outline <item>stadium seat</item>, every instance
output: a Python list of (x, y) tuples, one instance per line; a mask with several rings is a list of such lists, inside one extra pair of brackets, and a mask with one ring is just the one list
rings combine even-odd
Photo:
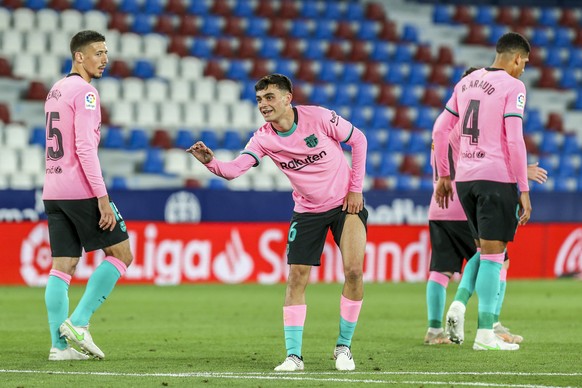
[(325, 51), (325, 55), (327, 58), (343, 62), (346, 56), (346, 55), (343, 42), (335, 41), (333, 41), (329, 43), (325, 43), (327, 44), (327, 48)]
[(127, 19), (127, 15), (123, 13), (118, 12), (114, 12), (116, 13), (110, 14), (110, 16), (108, 28), (111, 30), (116, 30), (122, 33), (128, 32), (130, 30), (129, 25)]
[(195, 16), (186, 14), (187, 15), (181, 15), (178, 24), (177, 31), (180, 35), (189, 36), (197, 35), (198, 31), (197, 19)]
[(577, 10), (573, 8), (561, 8), (561, 13), (558, 22), (559, 25), (572, 28), (577, 27), (579, 24), (579, 19), (577, 14)]
[(402, 154), (393, 152), (383, 152), (382, 158), (379, 169), (379, 176), (385, 177), (389, 176), (393, 176), (398, 174), (400, 166), (402, 162), (403, 158)]
[(388, 83), (394, 85), (405, 84), (407, 77), (405, 70), (405, 65), (398, 63), (393, 62), (389, 66), (384, 79)]
[(212, 149), (216, 149), (219, 148), (219, 141), (215, 131), (209, 130), (202, 130), (200, 134), (200, 140), (208, 147)]
[(569, 133), (564, 135), (564, 141), (562, 147), (562, 154), (569, 155), (579, 155), (581, 152), (581, 148), (576, 135), (571, 133)]
[[(343, 66), (343, 70), (339, 77), (342, 83), (353, 83), (360, 82), (361, 78), (361, 69), (359, 64), (349, 62), (345, 62)], [(380, 76), (377, 81), (381, 80)]]
[(397, 107), (393, 118), (391, 122), (392, 127), (399, 128), (408, 129), (412, 129), (413, 126), (408, 107)]
[(190, 53), (192, 56), (204, 59), (208, 59), (212, 57), (212, 47), (208, 39), (200, 38), (202, 39), (195, 39), (191, 47)]
[(426, 63), (431, 63), (433, 60), (432, 52), (431, 50), (431, 46), (427, 44), (419, 44), (414, 55), (414, 60), (415, 62)]
[(580, 82), (577, 78), (576, 73), (572, 69), (564, 68), (560, 70), (561, 75), (558, 81), (558, 86), (563, 89), (569, 89), (576, 90), (580, 86)]
[(347, 59), (352, 62), (360, 62), (365, 61), (367, 62), (374, 59), (370, 58), (370, 54), (373, 49), (372, 44), (368, 42), (355, 41), (351, 43), (351, 46), (347, 53)]
[(305, 49), (303, 53), (303, 57), (308, 59), (315, 60), (322, 60), (325, 56), (325, 44), (322, 40), (314, 39), (308, 39)]
[(381, 27), (377, 37), (379, 40), (395, 42), (400, 39), (395, 22), (386, 20), (381, 23)]
[(337, 82), (339, 74), (338, 67), (338, 63), (334, 61), (325, 60), (320, 62), (320, 69), (316, 79), (326, 82)]
[[(331, 40), (334, 36), (335, 31), (336, 27), (336, 23), (331, 20), (326, 19), (322, 19), (317, 21), (314, 28), (312, 36), (316, 39)], [(310, 3), (312, 2), (304, 2), (304, 4)]]
[(300, 40), (296, 39), (289, 38), (284, 40), (284, 45), (281, 53), (284, 57), (298, 60), (304, 57), (302, 45)]
[(401, 88), (400, 96), (399, 97), (398, 104), (402, 106), (408, 106), (415, 107), (419, 105), (419, 97), (417, 87), (409, 85), (406, 85)]
[(137, 60), (134, 64), (133, 72), (133, 76), (143, 79), (147, 79), (151, 78), (155, 76), (155, 68), (153, 63), (148, 60), (143, 59)]
[(32, 131), (31, 136), (29, 140), (29, 144), (32, 145), (37, 145), (43, 148), (45, 147), (46, 143), (46, 131), (44, 127), (36, 127), (32, 129)]
[(355, 104), (360, 106), (367, 105), (373, 105), (376, 101), (376, 97), (378, 93), (378, 86), (368, 83), (361, 83), (358, 84), (354, 102)]
[(385, 150), (389, 152), (397, 152), (402, 153), (406, 150), (410, 136), (407, 132), (399, 129), (394, 129), (389, 131), (388, 139), (386, 145)]
[(487, 38), (483, 26), (476, 24), (470, 24), (467, 34), (463, 39), (463, 43), (473, 45), (487, 45)]
[(158, 148), (148, 148), (146, 151), (146, 155), (145, 160), (142, 167), (142, 172), (147, 173), (151, 173), (160, 174), (164, 172), (163, 150)]
[(539, 145), (539, 152), (543, 155), (550, 155), (557, 154), (560, 150), (561, 145), (563, 141), (563, 136), (559, 133), (551, 131), (547, 131), (543, 133), (542, 140)]
[[(369, 125), (369, 129), (388, 129), (392, 127), (390, 123), (391, 119), (391, 114), (389, 108), (384, 106), (374, 106), (372, 112), (372, 116)], [(367, 128), (365, 126), (359, 128)]]
[(0, 122), (6, 123), (10, 123), (11, 121), (11, 117), (10, 110), (7, 104), (3, 103), (0, 102)]
[(445, 4), (437, 4), (433, 7), (432, 20), (436, 24), (453, 24), (452, 16), (450, 10), (449, 6)]
[(535, 109), (530, 110), (526, 111), (525, 117), (524, 128), (524, 132), (529, 134), (544, 131), (544, 125), (539, 110)]
[(109, 127), (103, 143), (103, 148), (116, 149), (121, 149), (125, 148), (125, 140), (123, 132), (121, 128), (117, 127)]
[[(371, 2), (366, 4), (364, 14), (365, 18), (369, 20), (374, 20), (381, 21), (387, 18), (384, 7), (382, 4), (375, 2)], [(351, 11), (348, 8), (347, 12)]]
[(373, 22), (363, 22), (359, 23), (359, 27), (356, 32), (356, 37), (361, 40), (366, 41), (373, 41), (377, 39), (378, 32), (380, 28), (380, 24)]
[(365, 16), (364, 9), (361, 3), (359, 2), (347, 2), (347, 5), (345, 11), (345, 15), (349, 15), (349, 20), (360, 22), (360, 23), (365, 21)]
[(562, 115), (560, 113), (554, 112), (550, 112), (548, 115), (547, 121), (545, 127), (549, 130), (560, 132), (564, 131)]
[(381, 62), (390, 62), (391, 56), (390, 43), (383, 41), (379, 41), (374, 42), (372, 50), (370, 54), (370, 60)]
[(46, 100), (47, 96), (49, 90), (48, 89), (43, 82), (35, 81), (31, 81), (24, 95), (24, 99), (28, 100), (37, 101), (42, 101)]
[(133, 22), (131, 26), (131, 31), (141, 35), (150, 33), (153, 29), (152, 21), (150, 15), (141, 13), (133, 16)]
[(246, 18), (250, 17), (254, 15), (254, 10), (253, 3), (247, 0), (237, 0), (232, 9), (230, 13), (240, 17), (244, 17)]
[(253, 18), (247, 19), (247, 27), (245, 32), (247, 36), (256, 37), (262, 37), (266, 35), (268, 24), (266, 20), (262, 18), (255, 17)]
[(231, 44), (233, 40), (232, 38), (218, 38), (215, 43), (213, 51), (213, 56), (216, 58), (229, 58), (237, 56)]
[[(174, 34), (177, 32), (177, 27), (174, 23), (174, 16), (167, 14), (163, 14), (158, 16), (155, 22), (153, 27), (153, 31), (162, 34), (170, 36), (171, 43), (176, 40), (181, 42), (185, 42), (185, 41), (184, 36), (180, 35), (178, 36)], [(173, 43), (174, 48), (177, 43)], [(185, 43), (181, 45), (185, 47)], [(175, 52), (175, 49), (171, 51), (171, 52)], [(188, 35), (187, 33), (183, 35)], [(172, 43), (169, 44), (172, 46)]]
[(560, 27), (558, 28), (554, 28), (553, 33), (554, 31), (554, 35), (552, 40), (552, 44), (559, 47), (571, 47), (571, 42), (572, 38), (570, 34), (570, 28)]
[(144, 1), (142, 10), (145, 14), (154, 15), (161, 15), (163, 12), (165, 8), (166, 2), (166, 0), (146, 0)]
[(299, 11), (297, 5), (295, 1), (283, 1), (281, 2), (280, 3), (280, 7), (277, 13), (279, 17), (285, 18), (288, 19), (294, 19), (298, 18), (299, 14)]
[(304, 19), (297, 19), (292, 21), (288, 32), (290, 36), (296, 38), (300, 39), (304, 39), (310, 37), (311, 33), (310, 29), (310, 25), (308, 21)]
[(414, 25), (410, 24), (406, 24), (403, 26), (403, 30), (401, 36), (401, 41), (411, 43), (418, 43), (419, 41), (419, 34), (417, 29)]
[[(208, 37), (213, 37), (222, 35), (222, 18), (215, 16), (207, 15), (203, 17), (202, 22), (200, 29), (200, 33)], [(218, 3), (224, 3), (222, 2), (215, 2)]]
[(386, 84), (382, 84), (379, 91), (376, 102), (380, 105), (389, 106), (395, 106), (397, 103), (397, 99), (394, 93), (392, 86)]
[(147, 149), (149, 145), (149, 141), (148, 132), (141, 128), (134, 128), (130, 130), (128, 141), (127, 144), (127, 149), (132, 150), (143, 150)]
[(433, 113), (433, 108), (427, 107), (420, 107), (416, 109), (416, 116), (414, 119), (413, 127), (416, 129), (420, 129), (431, 130), (435, 121), (436, 117)]
[(367, 62), (365, 66), (361, 79), (366, 82), (370, 83), (374, 83), (378, 84), (382, 82), (386, 73), (386, 65), (375, 62)]
[(488, 25), (493, 24), (495, 20), (494, 15), (494, 8), (488, 5), (478, 5), (477, 8), (476, 13), (472, 21), (481, 25)]

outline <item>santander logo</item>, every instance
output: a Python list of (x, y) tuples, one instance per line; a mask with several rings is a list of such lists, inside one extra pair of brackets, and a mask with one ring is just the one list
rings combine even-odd
[(577, 228), (571, 232), (569, 236), (563, 242), (558, 252), (554, 268), (554, 272), (557, 277), (577, 273), (582, 273), (582, 228)]
[(218, 254), (213, 261), (213, 268), (215, 276), (224, 283), (239, 283), (249, 278), (253, 271), (254, 265), (253, 258), (245, 251), (239, 231), (236, 229), (231, 230), (231, 241), (226, 242), (225, 251)]

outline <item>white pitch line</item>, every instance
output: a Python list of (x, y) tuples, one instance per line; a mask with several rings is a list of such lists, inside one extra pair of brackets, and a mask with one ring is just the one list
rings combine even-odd
[[(0, 369), (0, 373), (29, 374), (66, 375), (108, 376), (123, 377), (165, 377), (184, 378), (188, 377), (209, 378), (274, 380), (305, 381), (348, 383), (391, 384), (426, 385), (450, 385), (477, 386), (505, 387), (514, 388), (572, 388), (568, 386), (558, 386), (523, 384), (502, 384), (486, 382), (472, 382), (452, 381), (446, 382), (424, 381), (404, 381), (369, 379), (333, 378), (322, 378), (308, 377), (309, 375), (338, 374), (338, 372), (285, 373), (235, 372), (197, 372), (175, 373), (146, 373), (96, 372), (48, 371), (34, 370), (10, 370)], [(406, 375), (410, 374), (429, 375), (441, 375), (446, 373), (440, 372), (352, 372), (344, 375), (364, 374), (371, 375)], [(469, 374), (469, 372), (457, 372), (448, 374), (464, 375)], [(481, 374), (493, 375), (493, 372), (486, 372)], [(532, 373), (527, 375), (536, 376), (541, 374)], [(563, 374), (550, 374), (553, 375), (565, 375)], [(480, 373), (470, 372), (477, 375)], [(568, 376), (572, 374), (565, 374)]]

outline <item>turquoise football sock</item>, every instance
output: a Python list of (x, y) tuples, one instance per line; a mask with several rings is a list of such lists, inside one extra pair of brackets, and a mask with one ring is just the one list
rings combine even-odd
[(96, 269), (88, 281), (85, 292), (70, 318), (72, 324), (76, 326), (87, 326), (92, 315), (101, 305), (106, 299), (112, 291), (121, 274), (117, 268), (111, 262), (104, 260)]
[(339, 335), (336, 344), (339, 345), (344, 345), (350, 347), (353, 335), (355, 331), (357, 325), (357, 321), (355, 322), (350, 322), (346, 320), (342, 317), (340, 317), (339, 330)]
[(494, 321), (494, 316), (498, 297), (500, 278), (500, 274), (503, 259), (496, 261), (496, 256), (504, 257), (504, 254), (496, 255), (482, 255), (479, 271), (477, 277), (475, 289), (478, 295), (479, 300), (478, 329), (492, 329)]
[(431, 272), (429, 276), (429, 281), (427, 282), (426, 297), (428, 320), (428, 328), (442, 328), (442, 319), (444, 311), (446, 299), (446, 285), (448, 285), (448, 278), (446, 275), (435, 272)]
[(363, 300), (355, 301), (357, 300), (351, 300), (347, 298), (342, 294), (340, 300), (340, 313), (339, 334), (336, 345), (344, 345), (350, 347), (357, 323), (363, 302)]
[(304, 326), (284, 326), (285, 338), (285, 343), (287, 352), (287, 356), (294, 354), (300, 357), (302, 356), (302, 338), (303, 334)]
[(454, 299), (455, 300), (467, 305), (469, 299), (472, 295), (475, 288), (475, 284), (480, 264), (480, 253), (478, 250), (467, 262), (464, 268), (461, 280)]
[(48, 279), (45, 291), (45, 303), (47, 311), (52, 345), (54, 347), (62, 350), (67, 348), (67, 343), (64, 337), (61, 337), (59, 329), (60, 325), (67, 319), (69, 310), (69, 304), (68, 291), (69, 285), (65, 280), (58, 276), (53, 276), (52, 272)]
[(504, 299), (506, 291), (507, 282), (505, 281), (500, 281), (500, 283), (498, 299), (495, 311), (494, 320), (494, 322), (498, 322)]

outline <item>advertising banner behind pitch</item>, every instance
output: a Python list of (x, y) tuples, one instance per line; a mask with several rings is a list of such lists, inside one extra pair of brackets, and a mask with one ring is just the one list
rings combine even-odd
[[(285, 281), (287, 268), (285, 254), (288, 223), (225, 223), (173, 224), (145, 222), (128, 222), (134, 261), (120, 282), (168, 285), (187, 283), (252, 283), (271, 284)], [(582, 224), (531, 224), (519, 229), (515, 242), (508, 245), (511, 261), (510, 278), (553, 278), (582, 272)], [(388, 226), (370, 225), (364, 267), (365, 282), (413, 282), (426, 280), (430, 258), (429, 232), (427, 226)], [(0, 284), (40, 286), (45, 285), (51, 264), (51, 258), (46, 222), (0, 223), (1, 269)], [(311, 270), (312, 282), (343, 282), (341, 254), (329, 235), (321, 258), (322, 265)], [(73, 282), (85, 283), (96, 266), (103, 260), (104, 254), (100, 251), (82, 255)]]

